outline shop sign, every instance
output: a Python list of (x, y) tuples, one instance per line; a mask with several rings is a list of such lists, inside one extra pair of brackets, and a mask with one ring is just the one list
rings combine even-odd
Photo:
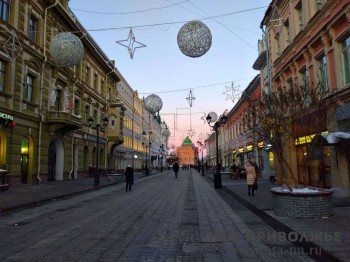
[[(97, 136), (94, 136), (85, 134), (84, 136), (84, 140), (87, 141), (97, 142)], [(105, 138), (99, 137), (99, 144), (105, 144), (107, 143), (107, 139)]]
[(2, 112), (0, 112), (0, 119), (8, 120), (13, 121), (13, 116)]
[(249, 145), (247, 145), (246, 148), (247, 151), (252, 151), (253, 149), (253, 145), (251, 144)]
[[(312, 134), (310, 135), (304, 136), (296, 138), (295, 141), (295, 145), (300, 145), (304, 144), (311, 143), (312, 139), (316, 136), (316, 134)], [(323, 134), (327, 134), (328, 132), (326, 131), (324, 132), (321, 133)]]

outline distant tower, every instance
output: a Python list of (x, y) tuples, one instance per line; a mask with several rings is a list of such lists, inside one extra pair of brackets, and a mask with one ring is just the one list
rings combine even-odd
[(179, 160), (179, 164), (188, 165), (196, 165), (198, 160), (198, 148), (194, 146), (190, 138), (187, 136), (184, 140), (181, 147), (177, 147), (177, 153)]

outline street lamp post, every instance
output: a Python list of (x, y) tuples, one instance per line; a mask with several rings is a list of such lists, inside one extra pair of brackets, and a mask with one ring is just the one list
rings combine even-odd
[[(98, 122), (94, 128), (95, 130), (96, 128), (96, 163), (94, 179), (94, 188), (99, 188), (100, 181), (99, 164), (99, 133), (101, 129), (105, 129), (107, 126), (109, 119), (105, 116), (103, 119), (103, 125), (101, 126)], [(94, 121), (94, 119), (90, 116), (88, 120), (89, 125), (91, 128)]]
[(146, 150), (146, 156), (145, 171), (145, 175), (147, 176), (149, 175), (148, 162), (148, 150), (151, 146), (151, 142), (150, 142), (147, 144), (143, 142), (142, 141), (142, 145)]
[(161, 172), (163, 172), (163, 157), (164, 149), (164, 145), (162, 145), (164, 144), (160, 145), (160, 149), (159, 152), (160, 150), (161, 160)]
[[(214, 128), (216, 140), (216, 172), (214, 175), (214, 187), (219, 189), (222, 188), (221, 179), (221, 175), (220, 171), (221, 167), (221, 163), (219, 161), (218, 140), (218, 131), (219, 127), (223, 127), (226, 124), (227, 116), (224, 115), (220, 116), (218, 120), (216, 121), (215, 117), (213, 120), (213, 114), (217, 115), (214, 113), (209, 113), (206, 118), (207, 122), (209, 126)], [(216, 123), (213, 125), (210, 124), (214, 122)]]
[(201, 166), (202, 170), (202, 176), (204, 176), (204, 169), (203, 154), (203, 149), (204, 145), (201, 141), (197, 141), (197, 143), (201, 148), (201, 164), (202, 168)]

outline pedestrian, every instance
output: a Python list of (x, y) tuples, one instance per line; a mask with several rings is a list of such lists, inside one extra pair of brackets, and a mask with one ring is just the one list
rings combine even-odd
[(252, 163), (255, 169), (256, 175), (256, 179), (254, 185), (254, 190), (258, 190), (257, 182), (259, 174), (259, 168), (254, 159), (252, 157)]
[(231, 174), (231, 178), (233, 179), (236, 179), (237, 178), (237, 174), (239, 169), (234, 160), (231, 167), (232, 176)]
[(131, 187), (134, 182), (134, 171), (132, 167), (130, 166), (132, 165), (128, 165), (124, 172), (126, 185), (126, 191), (131, 191)]
[(248, 187), (248, 196), (254, 196), (254, 184), (256, 181), (257, 176), (254, 165), (253, 166), (252, 159), (248, 159), (247, 163), (245, 167), (246, 173), (246, 179)]
[(175, 178), (177, 179), (178, 176), (179, 166), (178, 162), (175, 162), (173, 166), (173, 169), (175, 173)]

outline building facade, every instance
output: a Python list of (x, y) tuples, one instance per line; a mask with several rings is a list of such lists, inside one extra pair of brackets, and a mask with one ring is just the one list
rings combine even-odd
[(227, 115), (227, 119), (226, 123), (223, 127), (224, 137), (225, 153), (224, 151), (225, 160), (224, 162), (226, 167), (231, 167), (233, 160), (239, 166), (244, 167), (248, 159), (253, 157), (258, 165), (260, 170), (264, 170), (264, 161), (267, 157), (263, 149), (263, 141), (259, 138), (260, 128), (259, 118), (261, 117), (260, 102), (259, 104), (261, 91), (260, 84), (260, 75), (257, 75), (249, 84), (245, 90), (240, 94), (240, 98), (235, 105), (229, 112)]
[[(312, 94), (317, 87), (321, 90), (320, 95), (323, 106), (317, 110), (307, 109), (304, 114), (293, 120), (291, 125), (294, 139), (285, 149), (293, 173), (297, 174), (297, 183), (336, 188), (335, 193), (349, 194), (350, 172), (350, 149), (348, 136), (350, 132), (350, 67), (349, 50), (350, 45), (349, 20), (350, 1), (332, 0), (319, 0), (315, 1), (299, 0), (280, 1), (274, 0), (269, 6), (261, 23), (264, 34), (259, 44), (259, 57), (253, 67), (261, 71), (262, 88), (266, 94), (281, 92), (298, 92), (306, 89), (304, 103), (311, 103), (313, 99)], [(331, 142), (320, 141), (320, 137), (326, 138), (327, 134), (338, 138)], [(303, 129), (305, 122), (309, 126), (308, 130)], [(304, 162), (309, 162), (309, 168), (305, 168)], [(281, 171), (280, 167), (277, 172)]]
[[(126, 142), (125, 148), (132, 149), (142, 153), (141, 142), (130, 142), (133, 133), (140, 133), (142, 124), (138, 122), (134, 128), (129, 126), (133, 119), (129, 112), (143, 116), (143, 104), (134, 91), (129, 90), (133, 103), (128, 100), (122, 100), (118, 93), (118, 84), (126, 82), (114, 64), (104, 53), (70, 10), (67, 0), (32, 0), (26, 1), (12, 0), (10, 1), (1, 1), (0, 18), (1, 22), (0, 41), (0, 167), (8, 171), (7, 182), (13, 185), (36, 183), (42, 181), (75, 179), (80, 176), (93, 175), (96, 167), (104, 171), (115, 171), (119, 166), (117, 148)], [(62, 32), (73, 32), (80, 40), (84, 48), (84, 56), (76, 66), (61, 67), (53, 59), (49, 47), (54, 36)], [(102, 120), (108, 117), (108, 123), (105, 128)], [(127, 132), (127, 140), (123, 133)]]

